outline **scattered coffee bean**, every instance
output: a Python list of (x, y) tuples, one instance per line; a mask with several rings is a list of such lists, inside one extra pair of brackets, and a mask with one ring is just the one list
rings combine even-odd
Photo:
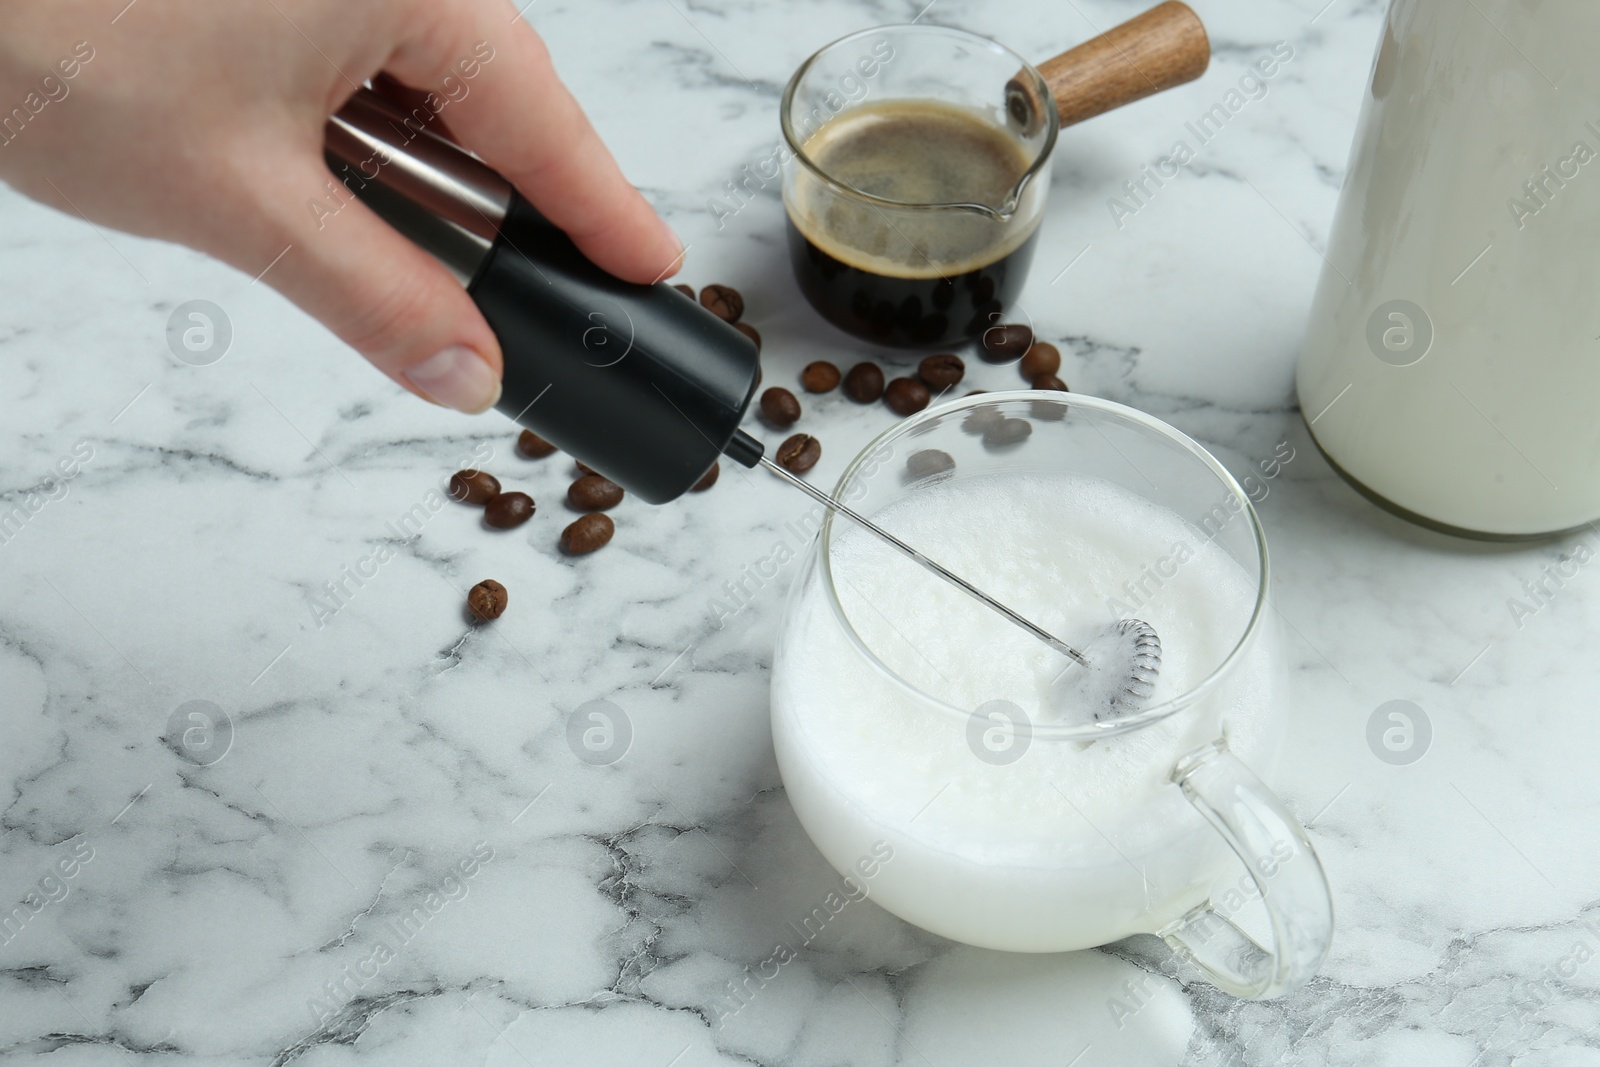
[(997, 406), (991, 405), (975, 407), (965, 417), (961, 425), (963, 432), (975, 436), (982, 436), (993, 426), (1005, 419), (1005, 415)]
[[(1030, 406), (1030, 412), (1035, 420), (1047, 422), (1059, 422), (1067, 416), (1066, 404), (1049, 401), (1033, 401)], [(1066, 392), (1070, 391), (1066, 383), (1054, 374), (1041, 374), (1033, 379), (1031, 383), (1033, 389)]]
[(672, 286), (675, 290), (683, 294), (692, 300), (696, 299), (696, 295), (694, 289), (688, 285), (679, 283)]
[(910, 415), (927, 407), (930, 400), (929, 390), (920, 380), (903, 377), (889, 381), (884, 393), (884, 400), (891, 410), (902, 416)]
[(535, 512), (535, 501), (526, 493), (513, 491), (500, 493), (492, 497), (486, 502), (484, 520), (489, 526), (501, 529), (509, 529), (519, 526), (529, 520)]
[(760, 333), (753, 327), (743, 322), (733, 322), (734, 328), (748, 337), (753, 341), (759, 354), (762, 347), (762, 341)]
[(987, 426), (982, 432), (982, 441), (985, 446), (992, 449), (1013, 446), (1019, 444), (1030, 436), (1032, 431), (1032, 425), (1027, 419), (1008, 417), (1002, 417)]
[(919, 365), (918, 376), (931, 390), (942, 390), (952, 387), (961, 381), (964, 374), (964, 362), (955, 354), (936, 354), (924, 358)]
[(1027, 350), (1019, 364), (1019, 370), (1023, 378), (1030, 381), (1044, 374), (1055, 374), (1060, 370), (1061, 358), (1059, 350), (1055, 345), (1047, 342), (1035, 342)]
[(690, 492), (702, 492), (707, 490), (717, 483), (720, 472), (720, 467), (719, 463), (714, 462), (710, 469), (691, 487)]
[(533, 459), (544, 458), (555, 453), (558, 449), (555, 445), (529, 430), (524, 430), (518, 437), (517, 446), (518, 450), (523, 456)]
[(575, 508), (582, 511), (594, 511), (611, 509), (622, 501), (624, 492), (622, 488), (599, 474), (589, 474), (579, 479), (570, 486), (567, 494), (568, 502)]
[(1030, 415), (1034, 420), (1044, 422), (1058, 422), (1064, 420), (1068, 413), (1068, 405), (1064, 403), (1036, 400), (1030, 403)]
[(581, 461), (575, 460), (575, 465), (581, 475), (586, 475), (597, 474), (598, 472)]
[(449, 480), (448, 493), (456, 501), (480, 506), (500, 492), (501, 486), (497, 479), (486, 472), (474, 469), (464, 469), (454, 473)]
[(745, 307), (742, 295), (735, 289), (728, 286), (714, 284), (703, 287), (699, 297), (701, 305), (729, 323), (735, 323), (741, 318)]
[(1000, 324), (986, 329), (980, 338), (980, 354), (985, 361), (994, 364), (1009, 363), (1022, 357), (1034, 343), (1032, 329), (1022, 324)]
[(954, 469), (955, 461), (947, 452), (935, 449), (924, 449), (915, 452), (908, 456), (905, 466), (905, 480), (909, 482), (944, 474)]
[(885, 382), (883, 371), (875, 363), (863, 362), (853, 366), (844, 378), (844, 392), (853, 401), (864, 404), (875, 402), (882, 396)]
[(470, 589), (467, 598), (467, 605), (472, 614), (480, 620), (487, 621), (500, 617), (505, 610), (508, 602), (507, 589), (500, 583), (493, 580), (483, 580)]
[(776, 386), (767, 389), (761, 394), (760, 403), (761, 414), (772, 425), (783, 428), (793, 425), (801, 416), (801, 407), (796, 397), (788, 389)]
[(837, 366), (827, 361), (816, 361), (807, 365), (801, 373), (801, 384), (806, 391), (813, 393), (826, 393), (835, 388), (841, 380), (841, 374)]
[(787, 439), (779, 446), (775, 458), (779, 464), (794, 473), (803, 473), (813, 468), (820, 458), (821, 452), (820, 442), (815, 438), (806, 434), (795, 434)]
[(566, 527), (560, 537), (561, 550), (570, 555), (588, 554), (604, 546), (612, 539), (615, 529), (613, 520), (605, 513), (591, 513), (581, 517)]

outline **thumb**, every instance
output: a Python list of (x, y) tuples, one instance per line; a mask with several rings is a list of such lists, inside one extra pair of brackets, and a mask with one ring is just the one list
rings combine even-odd
[(322, 323), (402, 387), (440, 405), (469, 413), (485, 411), (499, 399), (502, 362), (498, 341), (469, 296), (448, 270), (385, 223), (331, 176), (319, 156), (307, 159), (297, 156), (292, 164), (277, 167), (266, 213), (272, 238), (266, 257), (283, 254), (262, 278)]

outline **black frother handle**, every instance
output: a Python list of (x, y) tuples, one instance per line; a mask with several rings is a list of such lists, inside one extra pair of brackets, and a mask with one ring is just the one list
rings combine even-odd
[(724, 448), (724, 454), (729, 458), (747, 468), (753, 468), (760, 462), (764, 453), (764, 445), (759, 441), (742, 430), (737, 430)]
[(468, 290), (499, 339), (504, 357), (503, 394), (496, 408), (651, 504), (671, 501), (690, 489), (723, 453), (748, 467), (759, 461), (762, 446), (737, 428), (754, 394), (759, 366), (756, 346), (749, 338), (666, 283), (642, 285), (620, 281), (590, 262), (565, 234), (514, 193), (499, 235)]

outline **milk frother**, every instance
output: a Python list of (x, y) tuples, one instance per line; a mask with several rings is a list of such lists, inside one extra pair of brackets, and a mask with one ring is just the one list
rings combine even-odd
[(1152, 628), (1135, 620), (1095, 638), (1096, 662), (765, 456), (763, 444), (738, 428), (756, 390), (759, 368), (755, 342), (663, 281), (646, 286), (618, 280), (591, 262), (498, 173), (377, 93), (361, 88), (327, 124), (325, 156), (336, 178), (387, 222), (445, 265), (466, 287), (501, 343), (504, 363), (503, 394), (496, 408), (648, 502), (662, 504), (687, 492), (721, 455), (749, 468), (758, 464), (836, 512), (844, 514), (932, 573), (958, 587), (1079, 665), (1110, 667), (1110, 707), (1126, 712), (1149, 695), (1159, 663), (1159, 642)]
[(594, 265), (499, 174), (457, 146), (424, 128), (419, 118), (363, 88), (327, 123), (326, 156), (335, 176), (388, 223), (443, 263), (463, 283), (501, 342), (504, 361), (503, 392), (496, 408), (652, 504), (682, 496), (723, 454), (748, 467), (759, 461), (763, 446), (737, 428), (757, 386), (758, 354), (754, 342), (668, 285), (636, 285), (619, 280)]

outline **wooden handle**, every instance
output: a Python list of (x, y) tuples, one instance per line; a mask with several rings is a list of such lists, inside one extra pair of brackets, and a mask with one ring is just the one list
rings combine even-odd
[[(1054, 98), (1063, 128), (1200, 77), (1208, 67), (1210, 52), (1208, 36), (1198, 16), (1180, 0), (1169, 0), (1070, 50), (1037, 65)], [(1042, 112), (1034, 92), (1018, 80), (1007, 86), (1013, 96), (1008, 105), (1013, 116), (1029, 127)]]

